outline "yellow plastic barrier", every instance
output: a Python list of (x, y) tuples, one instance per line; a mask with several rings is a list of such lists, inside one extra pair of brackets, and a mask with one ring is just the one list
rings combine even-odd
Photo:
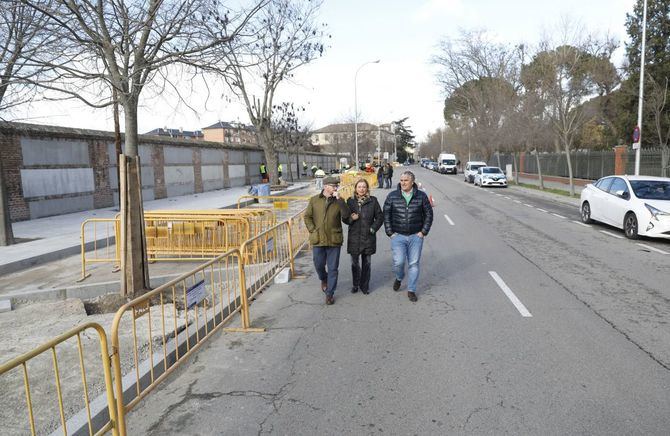
[(261, 196), (245, 195), (238, 198), (237, 206), (239, 210), (245, 210), (241, 208), (242, 202), (246, 200), (257, 200), (258, 203), (247, 205), (245, 209), (257, 209), (255, 210), (269, 209), (273, 210), (276, 216), (278, 222), (284, 221), (306, 207), (310, 197), (308, 196)]
[[(112, 387), (111, 367), (106, 334), (103, 328), (97, 323), (90, 322), (78, 326), (51, 340), (29, 352), (0, 365), (0, 384), (4, 401), (11, 398), (12, 387), (20, 391), (20, 379), (22, 379), (25, 396), (26, 418), (27, 422), (25, 428), (9, 428), (8, 419), (2, 418), (3, 430), (8, 430), (16, 435), (29, 433), (33, 435), (49, 432), (60, 422), (60, 429), (64, 435), (68, 434), (67, 422), (73, 409), (77, 409), (77, 400), (85, 404), (89, 434), (102, 434), (112, 429), (113, 435), (119, 435), (116, 408)], [(90, 406), (91, 385), (97, 387), (104, 385), (107, 401), (108, 419), (100, 429), (94, 428)], [(63, 356), (74, 357), (62, 351), (60, 361), (57, 346), (75, 337), (77, 342), (77, 355), (82, 383), (78, 387), (72, 377), (62, 377), (60, 368), (76, 366), (75, 362), (68, 360), (63, 364)], [(100, 360), (95, 367), (98, 378), (92, 377), (86, 366), (86, 361), (90, 364), (91, 358), (85, 359), (84, 347), (82, 343), (82, 334), (88, 330), (94, 330), (98, 336)], [(51, 356), (51, 368), (53, 376), (53, 384), (47, 382), (43, 377), (39, 379), (30, 377), (29, 367), (39, 359), (42, 366), (34, 365), (36, 373), (46, 363), (40, 359), (41, 354), (50, 352)], [(16, 403), (10, 407), (3, 407), (1, 413), (16, 413), (16, 408), (21, 403)], [(58, 410), (58, 417), (54, 416)], [(101, 374), (103, 379), (99, 380)]]

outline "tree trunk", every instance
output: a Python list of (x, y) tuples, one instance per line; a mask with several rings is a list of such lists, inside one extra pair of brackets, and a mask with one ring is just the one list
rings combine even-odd
[(572, 165), (570, 153), (570, 144), (568, 138), (563, 138), (564, 148), (566, 155), (567, 164), (568, 168), (569, 183), (570, 189), (570, 196), (573, 197), (575, 196), (575, 192), (574, 185)]
[(123, 249), (124, 263), (124, 277), (125, 287), (122, 287), (122, 293), (127, 296), (135, 297), (144, 293), (150, 289), (144, 223), (141, 176), (141, 170), (138, 151), (137, 116), (137, 104), (124, 104), (125, 126), (125, 138), (126, 160), (121, 159), (121, 164), (127, 166), (125, 182), (126, 187), (125, 208), (124, 216), (125, 220), (125, 243)]
[(661, 166), (662, 164), (661, 172), (661, 176), (663, 177), (667, 177), (668, 175), (668, 170), (670, 163), (670, 147), (666, 146), (664, 146), (661, 150)]
[(534, 152), (536, 160), (537, 170), (538, 172), (539, 186), (541, 190), (544, 190), (544, 186), (541, 167), (541, 162), (539, 158), (539, 154), (537, 150), (534, 150)]
[(9, 201), (5, 184), (4, 171), (2, 165), (2, 159), (0, 159), (0, 246), (5, 246), (14, 244), (14, 240), (9, 207)]
[(260, 144), (264, 151), (266, 163), (271, 185), (278, 185), (278, 180), (277, 168), (278, 166), (278, 156), (272, 139), (272, 132), (270, 128), (264, 126), (259, 129), (259, 134)]
[(516, 185), (520, 184), (519, 183), (519, 170), (517, 162), (517, 154), (515, 151), (512, 155), (513, 158), (514, 170), (515, 177), (514, 177)]

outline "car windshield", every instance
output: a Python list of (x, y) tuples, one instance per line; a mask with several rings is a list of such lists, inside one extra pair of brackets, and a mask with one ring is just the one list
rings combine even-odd
[(475, 171), (479, 169), (480, 168), (487, 166), (485, 165), (471, 165), (471, 170)]
[(443, 165), (454, 165), (456, 164), (455, 160), (449, 159), (443, 159), (442, 162)]
[(502, 173), (501, 169), (496, 167), (486, 167), (488, 168), (484, 168), (483, 171), (484, 173), (491, 174)]
[(633, 181), (629, 181), (636, 196), (641, 199), (658, 200), (670, 200), (670, 181), (642, 180), (637, 180)]

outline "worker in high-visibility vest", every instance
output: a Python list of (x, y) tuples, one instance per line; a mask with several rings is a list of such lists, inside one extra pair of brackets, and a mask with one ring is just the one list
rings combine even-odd
[(264, 181), (268, 180), (267, 168), (264, 162), (262, 162), (259, 167), (261, 178)]
[(278, 178), (281, 179), (282, 175), (282, 165), (283, 164), (279, 163), (277, 168), (278, 174)]

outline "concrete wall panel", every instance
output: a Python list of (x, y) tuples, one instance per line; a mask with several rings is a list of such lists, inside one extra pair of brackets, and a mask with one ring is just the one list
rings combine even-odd
[(152, 167), (148, 167), (142, 166), (141, 169), (141, 175), (142, 187), (144, 188), (153, 187), (155, 183), (154, 176), (154, 168)]
[(20, 140), (23, 159), (23, 165), (89, 165), (88, 143), (83, 141), (69, 140), (60, 140), (38, 139), (23, 137)]
[(223, 165), (203, 165), (201, 168), (202, 180), (205, 181), (219, 180), (223, 182)]
[(93, 171), (91, 168), (69, 168), (65, 169), (21, 169), (21, 178), (24, 198), (68, 194), (82, 192), (91, 192), (95, 190)]
[(29, 201), (29, 207), (32, 219), (49, 216), (59, 215), (86, 210), (90, 210), (94, 209), (94, 199), (93, 195), (85, 195), (78, 197), (71, 197), (64, 199), (50, 199), (34, 201)]
[(240, 178), (244, 179), (245, 175), (245, 169), (244, 165), (229, 165), (229, 176), (231, 180), (235, 178)]
[(151, 156), (152, 152), (152, 146), (148, 145), (139, 145), (138, 152), (138, 154), (140, 158), (140, 163), (142, 166), (147, 165), (152, 165), (152, 160)]
[(193, 152), (191, 148), (177, 147), (173, 147), (165, 146), (164, 151), (165, 164), (192, 164), (193, 160)]
[(165, 167), (164, 171), (166, 184), (194, 184), (194, 170), (192, 166), (171, 166), (169, 167)]
[(210, 164), (219, 164), (219, 165), (223, 162), (224, 156), (223, 150), (209, 149), (201, 149), (201, 165)]
[(244, 162), (244, 152), (240, 151), (229, 151), (229, 160), (230, 164), (243, 164)]

